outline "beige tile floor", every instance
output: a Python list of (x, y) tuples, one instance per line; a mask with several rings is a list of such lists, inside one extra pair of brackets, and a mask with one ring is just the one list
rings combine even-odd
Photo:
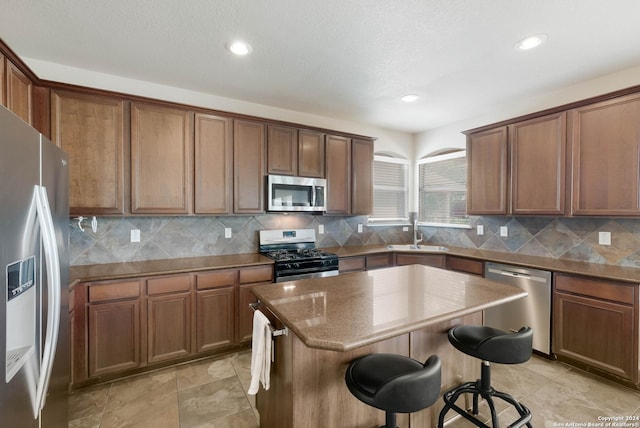
[[(195, 362), (76, 391), (70, 398), (70, 428), (100, 427), (199, 428), (254, 428), (259, 426), (254, 397), (246, 395), (250, 377), (250, 351)], [(511, 394), (530, 408), (533, 414), (532, 426), (555, 428), (607, 426), (601, 419), (608, 417), (635, 418), (610, 427), (640, 427), (640, 393), (631, 390), (561, 363), (534, 357), (527, 363), (515, 366), (492, 365), (493, 387)], [(502, 428), (516, 419), (516, 412), (498, 403)], [(447, 428), (464, 428), (473, 426), (465, 420), (460, 418), (447, 424)], [(481, 405), (480, 414), (486, 414), (486, 408)]]

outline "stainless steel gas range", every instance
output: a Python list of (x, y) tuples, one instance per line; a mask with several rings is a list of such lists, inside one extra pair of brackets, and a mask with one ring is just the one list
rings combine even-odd
[(315, 247), (316, 237), (314, 229), (288, 229), (286, 230), (266, 230), (260, 231), (260, 242), (259, 249), (260, 253), (274, 260), (274, 276), (275, 282), (282, 282), (308, 278), (323, 277), (338, 275), (338, 255), (322, 251)]

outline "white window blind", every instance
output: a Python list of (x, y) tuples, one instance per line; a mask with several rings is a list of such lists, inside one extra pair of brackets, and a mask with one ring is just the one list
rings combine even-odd
[(405, 159), (376, 155), (374, 156), (373, 171), (373, 212), (369, 219), (370, 222), (408, 222), (408, 161)]
[(466, 212), (466, 180), (467, 172), (466, 151), (458, 151), (453, 153), (429, 157), (418, 161), (419, 183), (418, 182), (419, 196), (418, 200), (419, 206), (418, 217), (420, 222), (434, 225), (454, 227), (465, 227), (470, 224)]

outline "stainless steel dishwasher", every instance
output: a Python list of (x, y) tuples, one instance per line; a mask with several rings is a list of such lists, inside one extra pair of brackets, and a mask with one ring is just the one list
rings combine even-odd
[(525, 298), (485, 310), (485, 325), (507, 331), (516, 331), (523, 326), (530, 326), (533, 330), (533, 349), (547, 355), (551, 355), (551, 272), (489, 262), (485, 263), (485, 278), (514, 285), (526, 291), (529, 295)]

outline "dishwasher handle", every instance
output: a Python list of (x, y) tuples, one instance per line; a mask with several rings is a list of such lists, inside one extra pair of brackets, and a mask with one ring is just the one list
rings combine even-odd
[(511, 271), (503, 269), (493, 268), (488, 268), (488, 272), (501, 275), (516, 278), (520, 278), (529, 280), (543, 283), (547, 284), (547, 279), (542, 277), (537, 276), (526, 273)]

